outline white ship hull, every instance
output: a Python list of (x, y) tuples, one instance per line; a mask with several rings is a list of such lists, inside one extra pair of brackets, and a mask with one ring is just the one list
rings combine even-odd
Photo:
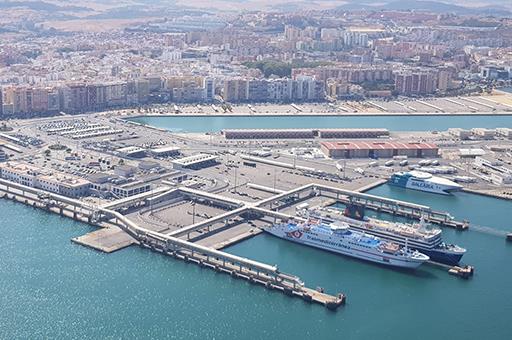
[(265, 231), (277, 237), (299, 243), (344, 255), (372, 262), (390, 266), (413, 269), (418, 267), (425, 261), (419, 259), (409, 258), (402, 256), (386, 253), (373, 249), (369, 249), (342, 241), (338, 239), (324, 238), (320, 236), (314, 236), (298, 231), (290, 233), (285, 232), (284, 228), (277, 226), (265, 228)]
[(417, 180), (412, 178), (407, 181), (406, 188), (423, 191), (433, 193), (445, 195), (449, 195), (451, 192), (455, 191), (460, 190), (461, 186), (453, 186), (441, 185), (429, 180)]
[(398, 172), (391, 176), (389, 183), (396, 186), (432, 193), (447, 195), (454, 191), (462, 190), (462, 186), (450, 180), (444, 178), (433, 176), (431, 174), (418, 171), (411, 171), (409, 172)]
[[(407, 238), (406, 236), (380, 229), (368, 222), (355, 219), (339, 214), (331, 217), (338, 221), (346, 222), (351, 228), (374, 235), (384, 240), (388, 240), (404, 247), (407, 243), (410, 248), (415, 249), (428, 256), (434, 261), (444, 263), (450, 265), (456, 265), (465, 253), (464, 249), (457, 246), (452, 250), (439, 246), (443, 243), (440, 234), (425, 240), (421, 240), (414, 238)], [(320, 215), (320, 217), (315, 216), (315, 218), (323, 219)]]

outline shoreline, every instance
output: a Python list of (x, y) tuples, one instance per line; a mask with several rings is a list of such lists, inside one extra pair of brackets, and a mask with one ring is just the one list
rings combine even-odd
[(150, 117), (148, 118), (160, 117), (164, 118), (173, 117), (251, 117), (333, 117), (376, 117), (399, 116), (436, 117), (440, 117), (459, 116), (463, 117), (476, 116), (487, 116), (491, 117), (496, 116), (512, 116), (512, 111), (502, 111), (500, 112), (478, 112), (474, 113), (468, 112), (459, 112), (449, 113), (443, 112), (421, 113), (386, 112), (376, 113), (369, 112), (359, 113), (339, 113), (333, 112), (311, 113), (277, 113), (273, 114), (267, 113), (192, 113), (166, 114), (156, 114), (152, 113), (146, 114), (136, 114), (116, 115), (119, 119), (126, 120), (142, 118)]
[(366, 192), (385, 184), (388, 182), (388, 179), (378, 179), (368, 184), (358, 188), (353, 191), (355, 191), (363, 193), (367, 193)]
[(496, 199), (498, 199), (506, 201), (510, 201), (512, 200), (512, 196), (510, 197), (509, 197), (505, 195), (486, 191), (482, 191), (478, 189), (464, 188), (461, 191), (466, 193), (478, 195)]

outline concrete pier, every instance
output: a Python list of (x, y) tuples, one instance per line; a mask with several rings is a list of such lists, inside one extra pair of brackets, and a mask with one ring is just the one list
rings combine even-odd
[[(434, 211), (430, 207), (403, 201), (376, 196), (356, 191), (341, 189), (318, 184), (309, 184), (286, 192), (284, 192), (260, 201), (255, 205), (262, 208), (268, 206), (270, 210), (279, 210), (287, 205), (282, 203), (282, 201), (289, 198), (293, 198), (295, 202), (308, 197), (321, 196), (344, 204), (359, 205), (363, 206), (368, 209), (405, 217), (417, 220), (424, 218), (427, 222), (440, 225), (454, 228), (460, 230), (467, 230), (470, 223), (457, 221), (453, 220), (447, 212)], [(382, 181), (377, 181), (370, 186), (360, 188), (361, 191), (367, 190), (373, 186), (382, 184)]]
[[(442, 226), (449, 227), (459, 230), (467, 230), (469, 227), (469, 222), (457, 221), (446, 217), (444, 213), (434, 211), (423, 213), (417, 211), (411, 210), (406, 210), (402, 208), (397, 208), (395, 209), (388, 206), (379, 205), (374, 203), (369, 202), (364, 205), (365, 209), (375, 210), (374, 211), (387, 213), (393, 215), (404, 217), (414, 220), (420, 220), (422, 217), (426, 222)], [(350, 204), (352, 203), (350, 199), (341, 197), (337, 201), (343, 204)]]
[[(248, 230), (248, 231), (236, 234), (230, 238), (226, 239), (225, 240), (222, 236), (220, 237), (221, 241), (218, 241), (210, 246), (211, 248), (216, 249), (218, 250), (223, 249), (243, 241), (249, 239), (262, 233), (263, 232), (261, 229), (257, 228), (252, 228)], [(199, 244), (203, 244), (205, 243), (199, 242)]]
[[(220, 272), (229, 274), (233, 278), (245, 279), (252, 283), (263, 285), (268, 289), (280, 291), (291, 297), (299, 297), (309, 302), (319, 303), (332, 310), (336, 310), (340, 306), (344, 304), (346, 300), (346, 296), (341, 293), (335, 296), (319, 292), (305, 286), (304, 284), (298, 277), (280, 272), (276, 266), (270, 266), (265, 264), (194, 244), (183, 240), (173, 238), (173, 237), (139, 229), (130, 232), (140, 233), (138, 239), (140, 239), (142, 245), (152, 250), (178, 258), (190, 263), (194, 263), (203, 267), (212, 269)], [(131, 229), (128, 222), (127, 231)]]
[(428, 261), (427, 264), (434, 267), (440, 268), (447, 271), (450, 275), (453, 275), (464, 279), (468, 279), (472, 277), (474, 274), (474, 267), (469, 265), (464, 265), (452, 266), (445, 264), (437, 262), (432, 261)]
[(88, 234), (71, 239), (75, 243), (106, 253), (111, 253), (137, 243), (137, 241), (125, 232), (119, 228), (112, 226), (88, 233)]
[[(5, 193), (5, 197), (14, 199), (26, 204), (68, 217), (86, 221), (103, 229), (73, 239), (72, 241), (82, 245), (108, 253), (118, 250), (133, 244), (138, 244), (154, 251), (180, 259), (184, 261), (231, 275), (231, 277), (248, 280), (249, 282), (262, 285), (268, 289), (279, 291), (289, 296), (301, 298), (308, 302), (320, 304), (331, 310), (335, 310), (345, 303), (346, 298), (344, 294), (331, 295), (308, 288), (298, 277), (290, 274), (282, 273), (277, 267), (226, 253), (213, 248), (204, 246), (154, 231), (142, 228), (118, 212), (99, 206), (90, 206), (88, 203), (3, 180), (0, 180), (0, 190)], [(225, 204), (232, 207), (241, 206), (236, 213), (249, 213), (254, 206), (245, 206), (245, 202), (231, 200), (217, 195), (204, 192), (187, 190), (186, 195), (191, 196), (200, 196), (205, 200), (211, 199), (218, 204)], [(214, 248), (222, 248), (253, 236), (262, 231), (253, 227), (250, 231), (216, 244)], [(136, 204), (143, 206), (145, 201), (139, 197)], [(122, 206), (131, 205), (130, 199), (122, 202)], [(268, 211), (271, 215), (280, 213)], [(121, 207), (112, 205), (116, 209)]]

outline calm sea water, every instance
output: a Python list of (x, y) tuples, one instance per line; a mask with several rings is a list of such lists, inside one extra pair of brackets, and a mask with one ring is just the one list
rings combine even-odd
[[(320, 285), (332, 292), (342, 291), (348, 295), (348, 304), (336, 313), (238, 280), (137, 247), (133, 247), (107, 255), (71, 243), (69, 239), (92, 230), (90, 226), (5, 200), (0, 200), (2, 237), (0, 241), (0, 332), (1, 339), (66, 338), (89, 338), (266, 339), (284, 338), (303, 339), (315, 337), (319, 339), (430, 339), (434, 338), (469, 339), (507, 339), (512, 329), (510, 318), (512, 311), (512, 245), (495, 236), (474, 232), (445, 231), (445, 238), (468, 248), (464, 261), (476, 266), (475, 278), (468, 281), (455, 278), (436, 268), (426, 267), (413, 272), (398, 271), (290, 243), (268, 235), (262, 235), (232, 247), (227, 251), (278, 265), (282, 271), (298, 274), (312, 287)], [(462, 194), (452, 197), (441, 197), (383, 186), (371, 191), (376, 194), (430, 204), (480, 224), (501, 229), (509, 228), (508, 212), (512, 207), (512, 203), (479, 196)]]
[(225, 117), (219, 116), (205, 116), (199, 117), (171, 116), (169, 117), (137, 117), (130, 120), (140, 123), (167, 129), (176, 132), (216, 132), (223, 129), (246, 128), (372, 128), (387, 128), (394, 131), (418, 131), (445, 130), (449, 128), (458, 127), (468, 129), (478, 127), (486, 128), (507, 127), (512, 127), (512, 116), (496, 116), (491, 119), (487, 116), (382, 116), (341, 117), (333, 116), (282, 116), (278, 117), (256, 116)]

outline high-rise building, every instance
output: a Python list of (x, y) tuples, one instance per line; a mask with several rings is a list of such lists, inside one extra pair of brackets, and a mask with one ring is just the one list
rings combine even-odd
[(247, 100), (247, 87), (248, 81), (243, 79), (230, 79), (224, 81), (224, 85), (223, 94), (224, 100), (228, 102), (238, 102)]
[(149, 86), (150, 84), (148, 80), (142, 79), (140, 79), (135, 82), (137, 98), (137, 103), (140, 104), (144, 104), (148, 102), (150, 93)]
[(52, 112), (53, 111), (55, 112), (60, 110), (60, 106), (59, 95), (58, 90), (55, 88), (51, 88), (49, 89), (48, 90), (48, 111)]
[(213, 78), (204, 78), (203, 80), (204, 96), (204, 100), (208, 102), (209, 102), (213, 101), (215, 94), (215, 82)]
[(395, 91), (396, 91), (401, 94), (411, 94), (412, 92), (412, 74), (407, 73), (403, 72), (395, 75)]
[(437, 87), (437, 75), (433, 71), (427, 70), (404, 70), (406, 71), (401, 71), (395, 74), (395, 90), (400, 94), (408, 95), (415, 94), (423, 95), (432, 93), (436, 91)]
[(320, 38), (323, 40), (331, 40), (339, 37), (340, 35), (340, 31), (336, 28), (322, 28), (320, 32)]
[(349, 31), (345, 31), (343, 35), (344, 44), (348, 46), (354, 46), (367, 47), (368, 45), (368, 34), (359, 32)]
[(87, 88), (85, 84), (69, 84), (64, 91), (64, 108), (70, 110), (74, 112), (81, 112), (86, 111), (89, 107), (87, 92)]
[(300, 36), (300, 29), (294, 26), (290, 25), (285, 25), (284, 34), (285, 38), (288, 40), (297, 40)]
[(128, 88), (127, 83), (121, 82), (114, 82), (106, 85), (106, 102), (108, 106), (119, 106), (126, 105), (127, 101), (128, 92)]
[(198, 86), (196, 82), (192, 80), (182, 82), (182, 87), (174, 88), (172, 94), (172, 98), (175, 102), (182, 103), (202, 102), (204, 99), (205, 92), (203, 87)]
[(438, 72), (438, 80), (437, 87), (440, 91), (444, 92), (451, 88), (452, 78), (452, 72), (450, 72), (450, 70), (443, 69)]
[(269, 101), (282, 101), (284, 102), (292, 100), (293, 96), (293, 80), (289, 79), (277, 79), (269, 81), (268, 87), (269, 95)]
[(263, 79), (264, 80), (249, 80), (247, 86), (247, 95), (246, 93), (247, 100), (255, 102), (259, 102), (268, 100), (268, 83), (267, 81)]
[[(203, 86), (203, 81), (204, 81), (203, 77), (195, 76), (175, 76), (171, 77), (167, 77), (163, 80), (164, 86), (164, 88), (171, 91), (172, 92), (174, 88), (179, 88), (183, 87), (185, 83), (189, 83), (191, 81), (195, 82), (196, 86), (201, 87), (199, 86)], [(151, 93), (152, 89), (150, 86), (150, 91)]]
[(106, 107), (106, 88), (104, 85), (100, 84), (91, 84), (87, 86), (87, 98), (88, 104), (91, 109), (100, 109)]
[(162, 52), (162, 54), (161, 59), (166, 61), (168, 62), (177, 61), (182, 59), (182, 52), (178, 50), (167, 49)]

